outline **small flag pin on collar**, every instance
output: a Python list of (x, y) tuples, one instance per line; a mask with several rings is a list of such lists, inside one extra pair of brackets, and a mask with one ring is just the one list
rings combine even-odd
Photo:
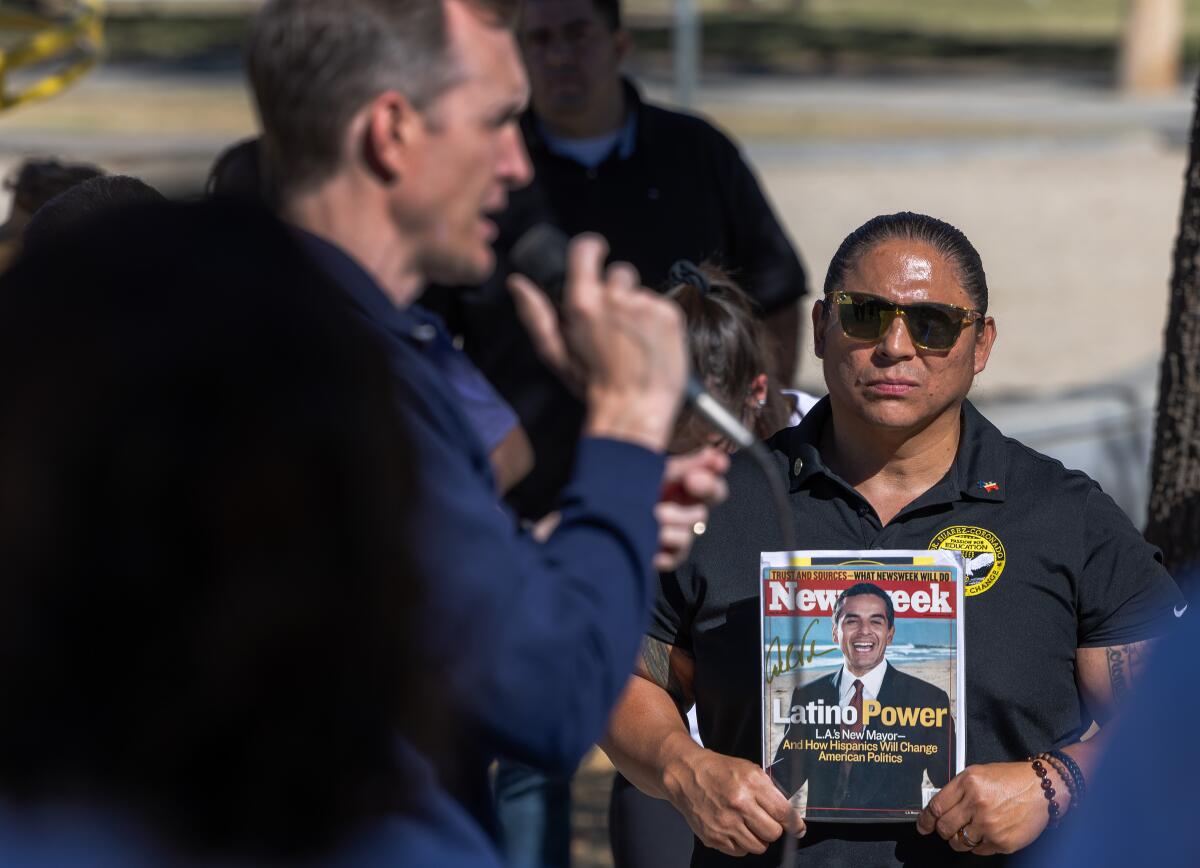
[(991, 493), (999, 491), (1000, 487), (998, 483), (994, 481), (985, 481), (981, 480), (977, 482), (977, 487), (985, 492)]

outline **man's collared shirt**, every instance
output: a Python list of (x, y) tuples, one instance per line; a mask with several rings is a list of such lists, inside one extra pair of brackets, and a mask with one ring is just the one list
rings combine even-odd
[[(963, 403), (960, 446), (946, 475), (884, 526), (867, 500), (823, 463), (818, 447), (831, 413), (826, 397), (794, 428), (785, 429), (767, 441), (790, 490), (791, 518), (801, 550), (925, 549), (950, 548), (960, 551), (969, 564), (964, 600), (967, 763), (1011, 761), (1078, 741), (1092, 721), (1075, 683), (1077, 648), (1120, 645), (1156, 637), (1175, 621), (1172, 608), (1184, 602), (1154, 547), (1148, 545), (1126, 516), (1087, 476), (1004, 436), (968, 402)], [(663, 577), (649, 635), (688, 652), (695, 660), (694, 684), (700, 734), (708, 749), (762, 763), (759, 553), (783, 550), (779, 521), (756, 462), (737, 454), (728, 475), (730, 498), (712, 512), (707, 532), (697, 540), (688, 563)], [(812, 824), (801, 845), (805, 865), (940, 865), (957, 859), (943, 842), (917, 836), (911, 824)], [(778, 866), (780, 854), (776, 846), (761, 857), (748, 857), (738, 865)], [(693, 866), (726, 865), (718, 852), (701, 848)]]
[(417, 481), (410, 529), (412, 563), (396, 566), (414, 569), (425, 582), (425, 656), (411, 663), (437, 674), (446, 712), (438, 733), (444, 740), (440, 779), (486, 829), (495, 830), (487, 773), (492, 758), (502, 755), (554, 771), (571, 771), (604, 729), (610, 710), (624, 686), (641, 637), (652, 582), (651, 561), (658, 544), (654, 515), (665, 458), (632, 443), (596, 438), (583, 440), (556, 531), (543, 545), (518, 530), (512, 515), (497, 502), (488, 456), (431, 352), (430, 322), (411, 310), (398, 310), (362, 266), (336, 246), (308, 234), (301, 236), (309, 255), (344, 290), (349, 304), (361, 315), (389, 358)]
[(361, 313), (398, 335), (405, 335), (443, 375), (451, 387), (455, 402), (490, 454), (518, 424), (516, 414), (463, 352), (455, 347), (440, 318), (416, 303), (404, 309), (396, 308), (357, 264), (349, 261), (341, 250), (318, 236), (297, 230), (310, 256), (335, 277)]

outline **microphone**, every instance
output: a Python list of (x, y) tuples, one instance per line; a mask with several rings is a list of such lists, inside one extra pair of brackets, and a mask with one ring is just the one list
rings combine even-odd
[[(567, 267), (568, 236), (555, 226), (539, 222), (525, 232), (512, 247), (509, 257), (516, 271), (522, 273), (543, 290), (557, 309), (561, 307)], [(749, 448), (758, 442), (757, 437), (711, 395), (694, 375), (689, 375), (685, 392), (685, 401), (712, 429), (740, 448)]]
[[(752, 457), (764, 474), (779, 525), (780, 543), (785, 551), (792, 552), (798, 549), (796, 531), (784, 478), (772, 452), (735, 417), (708, 392), (694, 375), (689, 375), (685, 391), (685, 401), (710, 427)], [(510, 252), (509, 257), (513, 267), (542, 289), (557, 309), (561, 308), (563, 291), (566, 275), (569, 237), (554, 225), (539, 223), (527, 230), (516, 242)], [(787, 834), (780, 868), (796, 868), (797, 838)], [(798, 775), (799, 752), (792, 757), (794, 777)]]

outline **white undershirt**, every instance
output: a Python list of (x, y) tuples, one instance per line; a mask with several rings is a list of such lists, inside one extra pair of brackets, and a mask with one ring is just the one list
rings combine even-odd
[(799, 425), (803, 418), (820, 399), (803, 391), (787, 389), (780, 389), (782, 394), (793, 399), (794, 403), (794, 408), (790, 415), (787, 426), (792, 427)]
[(849, 706), (854, 692), (853, 684), (856, 679), (863, 682), (863, 698), (873, 700), (877, 699), (887, 667), (887, 662), (885, 658), (875, 667), (864, 675), (858, 676), (852, 674), (844, 664), (841, 671), (841, 679), (839, 683), (839, 706)]
[(594, 168), (606, 159), (613, 150), (620, 134), (618, 131), (600, 137), (581, 139), (552, 139), (546, 135), (547, 147), (553, 152), (570, 159), (588, 168)]
[(572, 160), (589, 169), (593, 169), (606, 160), (616, 148), (619, 159), (626, 159), (632, 154), (636, 141), (636, 113), (630, 112), (620, 127), (610, 133), (595, 137), (585, 138), (567, 138), (555, 136), (542, 124), (538, 122), (538, 131), (547, 148), (554, 153)]

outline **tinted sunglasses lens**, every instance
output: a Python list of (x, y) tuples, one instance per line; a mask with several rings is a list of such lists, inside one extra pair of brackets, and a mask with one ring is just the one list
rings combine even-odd
[(948, 311), (928, 306), (919, 305), (906, 309), (906, 318), (911, 337), (918, 346), (926, 349), (943, 350), (952, 348), (961, 330), (961, 320)]
[(838, 302), (838, 315), (844, 333), (849, 337), (861, 340), (877, 340), (885, 331), (885, 312), (887, 313), (886, 322), (890, 324), (893, 308), (883, 305), (877, 300), (869, 297), (841, 296)]

